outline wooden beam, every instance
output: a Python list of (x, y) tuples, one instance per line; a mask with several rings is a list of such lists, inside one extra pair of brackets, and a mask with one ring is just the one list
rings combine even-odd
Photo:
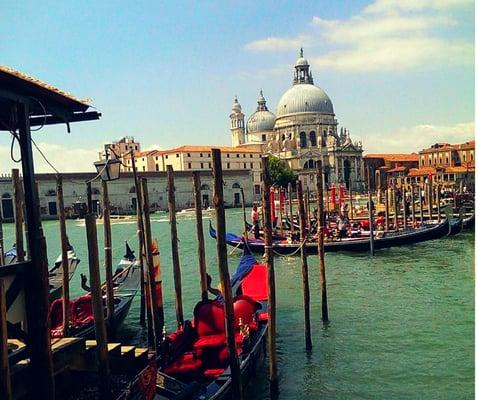
[(229, 352), (229, 364), (231, 372), (232, 384), (232, 393), (231, 398), (235, 399), (242, 400), (243, 396), (240, 367), (236, 349), (234, 325), (234, 316), (232, 292), (228, 267), (227, 251), (225, 238), (226, 234), (226, 222), (224, 205), (223, 184), (223, 179), (221, 159), (221, 153), (219, 149), (212, 149), (213, 193), (213, 201), (216, 212), (217, 234), (217, 241), (216, 239), (217, 248), (218, 266), (224, 301), (225, 317), (225, 327), (226, 331), (227, 345)]

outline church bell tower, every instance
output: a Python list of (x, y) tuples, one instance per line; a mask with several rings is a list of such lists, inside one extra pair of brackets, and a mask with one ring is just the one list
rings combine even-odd
[(232, 146), (235, 147), (241, 145), (245, 143), (245, 132), (244, 115), (242, 112), (242, 108), (238, 101), (236, 96), (233, 104), (232, 109), (230, 116), (231, 124), (230, 128), (232, 136)]

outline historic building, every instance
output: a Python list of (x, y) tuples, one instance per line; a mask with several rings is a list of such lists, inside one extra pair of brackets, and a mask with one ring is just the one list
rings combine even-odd
[(241, 105), (235, 98), (230, 116), (232, 140), (233, 146), (249, 147), (266, 152), (285, 160), (307, 185), (314, 183), (316, 163), (319, 159), (323, 162), (326, 184), (338, 183), (342, 182), (356, 190), (364, 189), (364, 180), (362, 170), (362, 146), (360, 142), (352, 142), (349, 131), (342, 127), (338, 130), (338, 123), (336, 119), (332, 102), (327, 94), (319, 87), (315, 85), (308, 61), (304, 58), (302, 49), (294, 67), (293, 84), (280, 98), (275, 114), (269, 110), (261, 90), (257, 103), (257, 110), (250, 116), (245, 124)]

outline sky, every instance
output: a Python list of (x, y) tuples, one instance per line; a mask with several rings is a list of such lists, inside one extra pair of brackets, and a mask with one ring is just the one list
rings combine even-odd
[[(98, 121), (73, 124), (70, 135), (64, 126), (46, 127), (32, 135), (50, 161), (61, 171), (91, 171), (101, 145), (129, 134), (140, 141), (143, 149), (176, 147), (185, 144), (230, 145), (229, 116), (234, 97), (238, 97), (246, 117), (256, 110), (258, 93), (261, 88), (273, 113), (280, 97), (291, 85), (294, 64), (301, 46), (314, 74), (314, 80), (331, 98), (338, 123), (350, 130), (352, 141), (362, 140), (365, 153), (418, 151), (437, 142), (460, 143), (474, 138), (474, 5), (472, 0), (266, 1), (103, 1), (3, 0), (0, 4), (0, 63), (24, 72), (91, 102), (103, 117)], [(3, 131), (0, 135), (0, 173), (8, 172), (15, 165), (10, 159), (11, 136)], [(37, 172), (52, 172), (35, 149)]]

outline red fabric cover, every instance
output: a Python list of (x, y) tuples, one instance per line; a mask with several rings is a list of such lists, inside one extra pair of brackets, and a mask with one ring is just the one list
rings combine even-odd
[(196, 355), (190, 352), (183, 354), (180, 358), (176, 360), (165, 368), (164, 372), (169, 375), (187, 374), (198, 371), (202, 368), (202, 363), (200, 359), (198, 359)]
[(263, 321), (268, 321), (269, 317), (268, 312), (262, 312), (258, 314), (258, 320), (262, 322)]
[(264, 301), (268, 299), (267, 273), (267, 269), (266, 265), (262, 264), (256, 264), (246, 277), (243, 279), (241, 287), (242, 287), (242, 293), (256, 301)]
[(361, 221), (360, 224), (363, 229), (369, 229), (370, 225), (369, 226), (369, 221), (367, 220), (363, 220), (365, 221)]
[(194, 311), (194, 325), (198, 336), (215, 335), (225, 332), (225, 325), (224, 306), (215, 301), (203, 301), (197, 304)]
[(226, 345), (226, 338), (225, 334), (218, 334), (216, 335), (211, 335), (201, 336), (197, 339), (193, 345), (194, 350), (195, 349), (202, 349), (212, 347), (221, 347), (225, 345)]
[(87, 295), (82, 296), (76, 300), (72, 304), (71, 313), (72, 319), (75, 323), (75, 325), (84, 325), (90, 323), (94, 321), (93, 315), (91, 295), (87, 294)]
[[(63, 324), (63, 300), (61, 299), (56, 299), (51, 303), (50, 308), (50, 326), (52, 330), (60, 328), (62, 328)], [(70, 301), (70, 305), (71, 307), (71, 303)]]
[[(217, 358), (218, 361), (220, 366), (227, 366), (229, 362), (229, 351), (227, 347), (222, 347), (218, 353)], [(241, 335), (237, 334), (236, 335), (236, 354), (239, 355), (242, 351), (242, 345), (243, 339)], [(240, 339), (241, 343), (238, 343), (237, 340), (240, 336)]]
[(248, 296), (244, 295), (240, 295), (235, 298), (233, 303), (234, 313), (234, 325), (236, 330), (239, 329), (239, 319), (242, 319), (243, 324), (249, 325), (251, 329), (257, 328), (254, 321), (254, 316), (259, 306), (253, 299)]
[(211, 368), (203, 371), (203, 375), (208, 378), (212, 378), (214, 379), (218, 377), (223, 373), (225, 369), (223, 368)]

